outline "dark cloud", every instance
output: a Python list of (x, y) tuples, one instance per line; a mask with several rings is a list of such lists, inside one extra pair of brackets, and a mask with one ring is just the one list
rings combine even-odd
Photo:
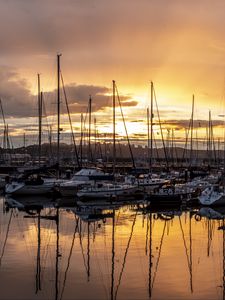
[[(111, 94), (112, 90), (106, 87), (89, 85), (78, 85), (74, 84), (70, 84), (65, 87), (66, 93), (69, 103), (70, 111), (73, 113), (78, 113), (86, 111), (88, 100), (91, 94), (92, 102), (92, 112), (98, 111), (107, 107), (112, 107), (112, 98)], [(138, 102), (130, 99), (130, 97), (126, 96), (120, 96), (120, 101), (123, 106), (137, 106)], [(50, 96), (55, 92), (51, 92), (49, 96)], [(119, 105), (118, 100), (116, 105)], [(64, 112), (66, 112), (65, 110), (64, 108)]]
[[(66, 95), (69, 105), (69, 109), (71, 113), (83, 113), (87, 111), (88, 102), (91, 95), (92, 101), (92, 112), (100, 111), (108, 107), (112, 107), (112, 95), (109, 94), (113, 91), (109, 88), (101, 86), (87, 85), (78, 85), (74, 83), (65, 86)], [(139, 103), (136, 101), (131, 99), (130, 96), (120, 95), (120, 102), (123, 107), (132, 107), (137, 105)], [(62, 102), (62, 108), (61, 113), (67, 113), (65, 102), (65, 95), (62, 90), (61, 93), (61, 98), (64, 99)], [(45, 96), (48, 99), (53, 99), (56, 94), (56, 90), (51, 92), (46, 93)], [(115, 106), (119, 106), (118, 100)], [(48, 107), (50, 112), (52, 110)]]
[(31, 93), (28, 84), (26, 80), (20, 79), (17, 73), (12, 69), (4, 67), (0, 67), (0, 97), (2, 101), (4, 113), (6, 117), (14, 117), (35, 116), (35, 109), (33, 105), (34, 97)]
[[(0, 70), (0, 96), (2, 100), (4, 111), (6, 117), (33, 117), (37, 116), (37, 97), (31, 94), (29, 85), (26, 80), (20, 79), (18, 75), (14, 70), (5, 67)], [(111, 89), (103, 86), (85, 85), (78, 85), (74, 83), (65, 86), (66, 95), (69, 105), (70, 113), (78, 113), (85, 112), (87, 108), (88, 100), (91, 94), (92, 100), (92, 110), (93, 112), (101, 110), (107, 107), (112, 107), (112, 102)], [(56, 90), (42, 94), (44, 95), (45, 108), (47, 115), (52, 115), (56, 113)], [(121, 94), (120, 99), (122, 106), (136, 106), (138, 102), (130, 99), (130, 96), (122, 95)], [(67, 112), (63, 90), (61, 90), (61, 97), (62, 107), (61, 112), (62, 114)], [(117, 101), (117, 106), (119, 105)]]

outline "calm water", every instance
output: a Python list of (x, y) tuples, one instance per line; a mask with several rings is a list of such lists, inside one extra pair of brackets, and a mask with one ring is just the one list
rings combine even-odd
[[(205, 216), (208, 215), (219, 218), (221, 214), (212, 211), (166, 211), (150, 212), (144, 209), (143, 205), (108, 207), (96, 210), (87, 209), (78, 211), (75, 207), (55, 209), (51, 203), (39, 211), (30, 210), (24, 211), (13, 208), (6, 209), (5, 198), (1, 197), (0, 205), (0, 299), (120, 299), (223, 299), (224, 292), (225, 256), (224, 241), (223, 220), (213, 219)], [(199, 214), (206, 215), (199, 218)]]

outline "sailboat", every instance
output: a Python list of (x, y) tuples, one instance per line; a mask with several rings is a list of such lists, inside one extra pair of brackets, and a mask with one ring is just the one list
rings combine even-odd
[(6, 184), (5, 188), (5, 192), (6, 194), (17, 195), (45, 195), (50, 193), (53, 192), (54, 183), (52, 182), (44, 182), (44, 180), (36, 178), (36, 179), (28, 181), (19, 182), (17, 181), (10, 183)]
[[(128, 198), (126, 197), (137, 199), (135, 198), (140, 197), (141, 194), (143, 194), (140, 190), (137, 185), (127, 184), (119, 184), (114, 181), (115, 182), (108, 183), (102, 182), (104, 183), (97, 183), (96, 185), (92, 186), (88, 186), (83, 188), (77, 192), (77, 196), (78, 196), (80, 201), (85, 201), (93, 199), (97, 199)], [(113, 176), (115, 177), (116, 152), (116, 143), (115, 145), (116, 139), (116, 128), (115, 124), (116, 118), (115, 110), (116, 102), (116, 84), (114, 80), (113, 81)]]
[[(18, 180), (14, 180), (11, 182), (8, 181), (5, 187), (5, 193), (13, 195), (44, 195), (52, 192), (55, 184), (60, 182), (54, 178), (50, 178), (44, 179), (40, 177), (40, 172), (35, 175), (30, 174), (30, 177), (22, 178)], [(60, 58), (61, 54), (57, 54), (57, 75), (58, 83), (57, 92), (58, 90), (57, 96), (58, 118), (57, 144), (57, 166), (59, 171), (59, 155), (60, 121)], [(42, 100), (40, 88), (40, 76), (38, 73), (38, 99), (39, 121), (39, 167), (40, 169), (41, 141), (41, 129), (42, 109), (43, 105), (42, 104)], [(38, 170), (33, 170), (33, 174), (37, 171)]]

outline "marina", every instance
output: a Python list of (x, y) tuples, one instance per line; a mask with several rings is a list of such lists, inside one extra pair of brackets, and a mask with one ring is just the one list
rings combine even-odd
[(225, 0), (184, 1), (180, 0), (116, 0), (112, 1), (98, 0), (1, 0), (0, 5), (0, 258), (0, 300), (225, 300), (225, 8)]
[[(191, 115), (185, 137), (183, 147), (179, 147), (174, 140), (174, 135), (165, 137), (153, 82), (150, 82), (150, 104), (147, 111), (145, 146), (137, 147), (131, 144), (116, 82), (112, 80), (111, 135), (109, 140), (105, 139), (97, 141), (97, 133), (92, 128), (93, 122), (92, 111), (93, 99), (89, 97), (85, 119), (81, 114), (80, 134), (76, 139), (74, 131), (61, 70), (61, 54), (57, 54), (57, 90), (55, 140), (53, 147), (51, 132), (48, 143), (42, 142), (43, 111), (44, 104), (40, 84), (40, 77), (38, 73), (38, 144), (26, 146), (25, 139), (23, 148), (15, 148), (9, 143), (10, 137), (4, 115), (2, 100), (0, 104), (4, 127), (0, 184), (1, 193), (0, 204), (0, 278), (1, 282), (0, 299), (44, 299), (48, 300), (93, 299), (225, 299), (225, 154), (219, 143), (215, 148), (215, 138), (213, 134), (213, 122), (209, 110), (209, 122), (206, 128), (206, 142), (200, 150), (197, 146), (198, 139), (193, 139), (195, 98), (193, 94)], [(62, 144), (61, 112), (63, 91), (70, 126), (71, 144)], [(125, 132), (122, 151), (117, 132), (118, 106)], [(157, 139), (154, 134), (156, 125), (159, 131)], [(15, 157), (21, 158), (18, 162)]]

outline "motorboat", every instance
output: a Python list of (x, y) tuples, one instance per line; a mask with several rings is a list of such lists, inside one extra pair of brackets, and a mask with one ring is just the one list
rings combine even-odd
[(223, 186), (217, 185), (212, 185), (210, 186), (204, 190), (202, 192), (198, 198), (199, 201), (201, 205), (211, 206), (212, 205), (225, 205), (225, 190)]
[(84, 168), (74, 174), (70, 180), (67, 180), (59, 184), (57, 188), (60, 193), (63, 197), (68, 197), (75, 196), (78, 191), (83, 187), (87, 185), (93, 184), (97, 181), (101, 181), (104, 180), (104, 181), (113, 179), (113, 175), (105, 173), (100, 169), (98, 168)]
[(60, 181), (55, 178), (44, 178), (44, 179), (39, 175), (35, 176), (34, 174), (27, 179), (25, 180), (19, 180), (21, 179), (16, 180), (12, 180), (11, 182), (6, 183), (5, 188), (5, 192), (6, 194), (17, 195), (45, 195), (53, 192), (53, 189), (56, 184), (59, 184)]
[(143, 194), (138, 187), (139, 186), (127, 184), (109, 183), (98, 183), (97, 185), (84, 187), (84, 188), (77, 192), (77, 197), (78, 195), (79, 200), (82, 199), (82, 201), (93, 199), (114, 199), (123, 198), (121, 199), (128, 198), (135, 199)]
[(146, 190), (150, 190), (159, 187), (168, 183), (169, 182), (168, 180), (163, 178), (159, 178), (157, 175), (153, 176), (151, 176), (148, 174), (142, 174), (137, 178), (137, 182), (139, 186), (139, 187), (143, 187)]
[(177, 184), (173, 185), (165, 185), (157, 189), (153, 190), (153, 192), (148, 195), (148, 199), (149, 199), (151, 204), (156, 205), (160, 205), (165, 204), (163, 205), (179, 204), (179, 205), (183, 203), (184, 202), (190, 201), (193, 197), (197, 197), (198, 190), (194, 188), (190, 187), (185, 184)]

